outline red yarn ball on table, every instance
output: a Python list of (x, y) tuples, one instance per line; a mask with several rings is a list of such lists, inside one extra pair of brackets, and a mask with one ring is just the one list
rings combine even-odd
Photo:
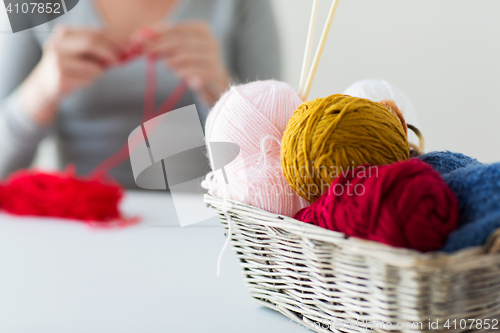
[(87, 221), (106, 222), (121, 218), (118, 205), (123, 196), (123, 191), (120, 186), (105, 182), (101, 179), (78, 179), (72, 172), (60, 173), (48, 173), (26, 170), (22, 170), (11, 175), (0, 188), (0, 208), (8, 213), (16, 215), (66, 218)]
[(379, 242), (393, 246), (413, 249), (425, 252), (440, 249), (445, 243), (449, 234), (457, 228), (459, 216), (458, 200), (436, 171), (420, 160), (413, 159), (389, 165), (376, 167), (362, 166), (345, 173), (336, 179), (325, 194), (313, 204), (297, 213), (295, 219), (360, 238)]

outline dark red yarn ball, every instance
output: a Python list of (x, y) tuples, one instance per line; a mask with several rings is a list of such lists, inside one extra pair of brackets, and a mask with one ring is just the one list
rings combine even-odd
[(445, 243), (449, 234), (457, 228), (459, 213), (458, 200), (436, 171), (420, 160), (413, 159), (391, 165), (376, 167), (362, 166), (345, 173), (334, 181), (327, 192), (312, 205), (300, 211), (295, 215), (296, 219), (348, 235), (379, 242), (393, 246), (413, 249), (425, 252), (440, 249)]
[(0, 188), (0, 208), (11, 214), (27, 216), (52, 217), (64, 218), (98, 222), (108, 222), (122, 218), (118, 206), (123, 196), (123, 189), (118, 185), (105, 181), (101, 178), (87, 179), (77, 178), (71, 170), (63, 173), (48, 173), (26, 170), (22, 170), (11, 175)]

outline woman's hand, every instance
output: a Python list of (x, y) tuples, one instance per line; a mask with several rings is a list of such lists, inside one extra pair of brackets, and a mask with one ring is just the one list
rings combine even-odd
[(230, 76), (222, 58), (220, 43), (211, 31), (210, 27), (207, 23), (201, 22), (185, 22), (174, 25), (158, 27), (153, 28), (157, 33), (148, 38), (144, 45), (144, 51), (147, 55), (162, 58), (170, 69), (186, 81), (189, 86), (202, 98), (210, 105), (214, 104), (220, 96), (230, 86)]
[(45, 125), (51, 122), (55, 115), (59, 101), (67, 94), (75, 90), (89, 85), (102, 75), (108, 67), (119, 64), (124, 47), (103, 32), (92, 29), (58, 27), (44, 46), (42, 59), (22, 85), (20, 89), (21, 99), (25, 108), (32, 118), (40, 125)]

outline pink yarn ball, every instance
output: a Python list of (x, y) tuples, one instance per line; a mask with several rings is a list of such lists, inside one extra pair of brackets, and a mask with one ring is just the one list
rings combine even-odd
[[(260, 208), (270, 212), (287, 216), (292, 216), (301, 209), (308, 206), (307, 202), (297, 195), (291, 188), (283, 175), (280, 160), (280, 152), (282, 136), (289, 120), (302, 102), (297, 93), (286, 83), (275, 81), (259, 81), (233, 87), (221, 97), (209, 114), (206, 125), (206, 136), (207, 146), (212, 142), (229, 142), (237, 144), (241, 149), (238, 157), (224, 168), (229, 181), (227, 197)], [(207, 176), (205, 184), (210, 194), (224, 198), (226, 194), (226, 184), (221, 170), (216, 170)]]

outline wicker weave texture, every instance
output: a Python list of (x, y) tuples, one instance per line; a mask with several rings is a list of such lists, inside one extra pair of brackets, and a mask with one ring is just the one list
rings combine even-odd
[[(404, 249), (397, 249), (378, 243), (347, 237), (342, 234), (303, 223), (287, 217), (278, 216), (244, 204), (231, 202), (228, 209), (232, 222), (231, 243), (241, 264), (251, 296), (261, 304), (280, 312), (300, 325), (317, 332), (461, 332), (500, 332), (500, 322), (495, 328), (491, 325), (500, 318), (500, 254), (487, 253), (486, 248), (473, 248), (451, 255), (439, 253), (424, 254)], [(204, 201), (218, 212), (222, 223), (227, 227), (227, 222), (222, 210), (222, 199), (207, 195)], [(484, 319), (489, 319), (490, 328), (485, 328)]]

